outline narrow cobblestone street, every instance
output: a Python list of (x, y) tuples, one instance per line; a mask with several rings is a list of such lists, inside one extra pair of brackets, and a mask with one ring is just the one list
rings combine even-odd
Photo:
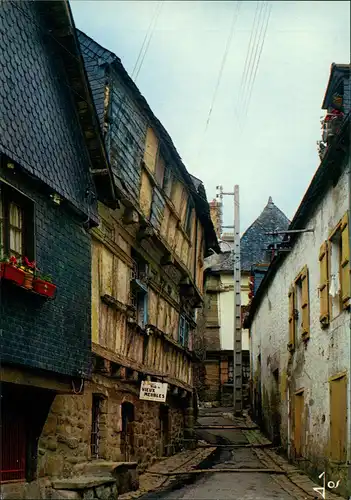
[[(223, 472), (223, 469), (274, 469), (281, 470), (279, 466), (268, 458), (268, 463), (262, 448), (238, 447), (238, 445), (249, 445), (250, 441), (245, 434), (250, 431), (235, 429), (209, 429), (205, 427), (221, 425), (226, 426), (243, 425), (243, 419), (230, 419), (223, 416), (223, 409), (207, 409), (201, 411), (198, 422), (202, 429), (198, 429), (198, 433), (202, 440), (218, 446), (218, 453), (201, 469), (221, 469), (219, 473), (206, 472), (175, 477), (171, 487), (141, 496), (142, 500), (173, 500), (177, 499), (192, 500), (264, 500), (268, 499), (287, 500), (293, 499), (298, 500), (315, 499), (319, 497), (313, 490), (314, 483), (293, 466), (287, 465), (291, 474), (295, 474), (299, 479), (294, 482), (288, 478), (286, 474), (271, 474), (267, 472)], [(326, 499), (334, 499), (341, 498), (327, 491)]]

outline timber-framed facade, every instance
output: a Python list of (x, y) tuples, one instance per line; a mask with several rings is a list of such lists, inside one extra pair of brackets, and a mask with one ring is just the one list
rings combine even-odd
[[(119, 208), (113, 209), (99, 203), (100, 225), (92, 231), (92, 329), (93, 379), (86, 396), (92, 403), (100, 398), (98, 438), (94, 437), (94, 456), (108, 460), (137, 461), (141, 469), (157, 457), (172, 454), (191, 442), (193, 421), (192, 412), (194, 395), (193, 366), (196, 358), (193, 352), (193, 333), (196, 327), (196, 311), (203, 302), (203, 263), (209, 247), (218, 247), (202, 182), (189, 175), (166, 131), (157, 119), (115, 55), (101, 47), (83, 33), (79, 33), (80, 45), (105, 141), (106, 148), (118, 192)], [(165, 404), (139, 399), (140, 385), (143, 380), (163, 382), (169, 385)]]

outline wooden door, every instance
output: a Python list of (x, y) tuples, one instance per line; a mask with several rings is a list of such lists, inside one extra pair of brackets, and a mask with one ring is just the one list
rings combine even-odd
[(330, 379), (330, 459), (341, 462), (346, 462), (347, 436), (347, 379), (345, 375)]
[(295, 393), (294, 404), (294, 441), (296, 457), (302, 457), (302, 450), (303, 442), (302, 438), (303, 434), (303, 424), (304, 402), (304, 391), (300, 391)]

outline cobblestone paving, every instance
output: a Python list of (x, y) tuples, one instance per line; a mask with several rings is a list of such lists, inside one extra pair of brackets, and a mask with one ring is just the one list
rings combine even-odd
[[(205, 473), (189, 480), (179, 481), (172, 491), (161, 491), (143, 496), (141, 500), (174, 500), (178, 499), (191, 500), (285, 500), (302, 500), (316, 498), (311, 490), (311, 495), (306, 494), (290, 482), (288, 478), (284, 476), (273, 475), (266, 473), (222, 473)], [(228, 448), (221, 448), (220, 456), (211, 468), (266, 468), (255, 451), (249, 448)], [(234, 444), (245, 444), (249, 442), (244, 431), (233, 429), (202, 429), (198, 431), (201, 438), (210, 443)], [(243, 424), (243, 419), (231, 419), (223, 417), (223, 409), (203, 409), (199, 416), (199, 424), (203, 426), (217, 424), (221, 425), (232, 424)]]

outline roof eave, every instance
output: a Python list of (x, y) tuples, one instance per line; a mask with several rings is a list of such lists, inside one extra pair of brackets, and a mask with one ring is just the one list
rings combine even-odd
[[(328, 148), (327, 152), (315, 174), (302, 200), (288, 229), (297, 229), (307, 220), (311, 210), (306, 211), (306, 206), (312, 191), (318, 181), (318, 177), (325, 172), (332, 161), (342, 138), (346, 137), (350, 140), (349, 134), (347, 134), (350, 124), (350, 113), (345, 117), (343, 125), (339, 133), (334, 139), (332, 145)], [(288, 255), (288, 252), (284, 252), (275, 257), (272, 261), (251, 303), (249, 314), (247, 318), (247, 324), (250, 328), (256, 311), (262, 300), (264, 292), (274, 277), (280, 266)], [(299, 234), (291, 234), (290, 237), (291, 247), (293, 247), (299, 236)], [(313, 203), (317, 203), (319, 199), (315, 198)], [(321, 197), (324, 193), (324, 190), (320, 195)]]
[(62, 49), (61, 54), (66, 72), (72, 91), (72, 96), (79, 119), (90, 160), (90, 173), (94, 182), (99, 201), (114, 208), (117, 206), (117, 192), (105, 147), (93, 100), (91, 91), (80, 50), (75, 26), (70, 6), (67, 0), (47, 1), (38, 2), (38, 6), (44, 16), (48, 17), (53, 28), (51, 33), (59, 43)]

